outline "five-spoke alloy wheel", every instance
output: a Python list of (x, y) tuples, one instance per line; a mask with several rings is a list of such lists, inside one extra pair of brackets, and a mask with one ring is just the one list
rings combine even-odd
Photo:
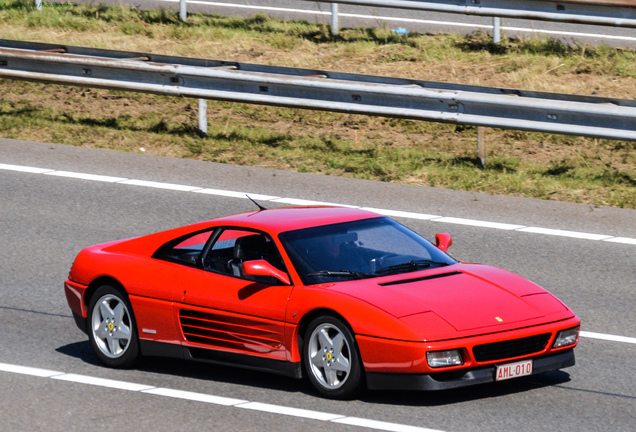
[(353, 335), (346, 324), (336, 317), (327, 315), (316, 318), (309, 325), (305, 335), (303, 351), (304, 364), (310, 381), (320, 394), (330, 398), (343, 399), (352, 397), (360, 390), (362, 382), (362, 367)]
[(101, 286), (92, 296), (89, 306), (88, 328), (90, 342), (99, 359), (108, 366), (121, 368), (130, 367), (135, 363), (139, 356), (139, 347), (132, 308), (126, 296), (117, 289), (110, 286)]

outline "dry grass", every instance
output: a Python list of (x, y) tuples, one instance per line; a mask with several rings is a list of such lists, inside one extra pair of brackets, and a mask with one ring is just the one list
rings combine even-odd
[[(402, 120), (216, 102), (209, 102), (209, 135), (203, 138), (195, 131), (197, 111), (195, 100), (2, 80), (3, 94), (0, 100), (0, 135), (5, 137), (134, 151), (144, 148), (146, 153), (366, 178), (612, 206), (636, 208), (636, 156), (633, 143), (490, 129), (487, 134), (489, 155), (486, 168), (481, 170), (475, 156), (476, 132), (475, 128)], [(303, 22), (282, 22), (259, 15), (247, 20), (207, 15), (190, 16), (188, 24), (179, 23), (174, 12), (78, 6), (66, 9), (46, 9), (41, 13), (0, 9), (0, 37), (5, 38), (218, 59), (469, 84), (633, 99), (636, 95), (636, 53), (607, 47), (567, 46), (548, 39), (508, 40), (501, 46), (493, 46), (485, 35), (396, 35), (388, 29), (344, 29), (339, 37), (331, 37), (325, 26)]]

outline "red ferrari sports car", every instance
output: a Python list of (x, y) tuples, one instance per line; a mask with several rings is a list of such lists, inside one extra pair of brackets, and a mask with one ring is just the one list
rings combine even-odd
[(240, 366), (308, 379), (322, 396), (349, 399), (365, 386), (370, 389), (445, 389), (509, 379), (572, 366), (581, 323), (577, 316), (550, 293), (517, 275), (487, 265), (460, 263), (445, 253), (452, 240), (448, 234), (436, 234), (436, 245), (390, 218), (359, 209), (331, 207), (295, 207), (262, 210), (220, 218), (151, 235), (92, 246), (80, 251), (63, 286), (78, 327), (86, 333), (99, 360), (111, 367), (131, 367), (140, 356), (167, 356)]

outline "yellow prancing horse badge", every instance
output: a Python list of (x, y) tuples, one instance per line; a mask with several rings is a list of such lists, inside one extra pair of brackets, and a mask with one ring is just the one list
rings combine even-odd
[(495, 317), (496, 320), (501, 323), (502, 321), (503, 323), (503, 319), (499, 317)]

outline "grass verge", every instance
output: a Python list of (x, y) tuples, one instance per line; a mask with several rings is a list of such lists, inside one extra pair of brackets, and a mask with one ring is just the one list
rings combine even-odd
[[(197, 133), (197, 100), (3, 80), (0, 101), (0, 135), (4, 137), (139, 152), (170, 156), (442, 187), (630, 208), (636, 208), (636, 143), (492, 129), (487, 130), (488, 157), (484, 170), (476, 157), (476, 128), (414, 121), (209, 101), (209, 134), (204, 138)], [(602, 46), (566, 45), (554, 40), (539, 38), (507, 40), (494, 46), (486, 34), (450, 35), (395, 34), (388, 27), (343, 29), (337, 38), (330, 35), (328, 27), (322, 22), (282, 21), (259, 14), (247, 19), (200, 14), (190, 16), (187, 23), (180, 23), (174, 10), (143, 11), (128, 7), (75, 6), (45, 9), (41, 12), (22, 8), (0, 8), (0, 38), (6, 38), (168, 54), (429, 80), (576, 94), (590, 94), (631, 99), (636, 96), (636, 52)]]

